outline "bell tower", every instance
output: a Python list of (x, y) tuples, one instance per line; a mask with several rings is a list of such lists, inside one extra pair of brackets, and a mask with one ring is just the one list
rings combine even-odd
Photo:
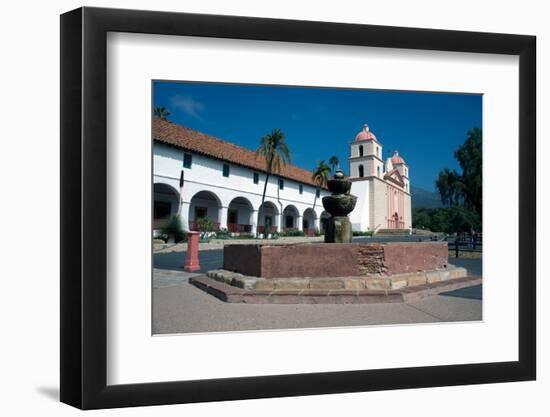
[(382, 146), (378, 141), (375, 135), (370, 131), (369, 127), (366, 123), (360, 132), (356, 135), (355, 139), (350, 146), (350, 155), (349, 159), (350, 171), (350, 178), (357, 179), (373, 177), (383, 178), (384, 172), (384, 165), (382, 157)]
[(404, 159), (400, 156), (398, 151), (395, 149), (394, 154), (391, 158), (388, 158), (387, 166), (392, 168), (388, 168), (388, 170), (395, 169), (397, 170), (403, 179), (405, 186), (405, 191), (410, 193), (409, 184), (409, 168), (406, 163)]

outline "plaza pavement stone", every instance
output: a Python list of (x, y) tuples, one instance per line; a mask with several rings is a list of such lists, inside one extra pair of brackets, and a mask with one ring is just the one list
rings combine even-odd
[[(460, 292), (435, 295), (409, 302), (345, 304), (266, 304), (230, 303), (224, 302), (182, 280), (179, 285), (165, 286), (155, 286), (153, 290), (153, 334), (166, 334), (216, 332), (280, 329), (295, 329), (376, 325), (399, 325), (430, 323), (445, 321), (476, 321), (482, 319), (482, 301), (475, 294), (481, 294), (481, 286), (469, 288), (467, 298), (461, 297)], [(342, 290), (330, 290), (337, 293)]]

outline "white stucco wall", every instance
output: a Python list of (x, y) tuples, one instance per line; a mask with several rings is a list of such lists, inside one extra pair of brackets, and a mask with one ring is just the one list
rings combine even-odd
[(371, 209), (370, 224), (370, 230), (375, 230), (387, 228), (387, 185), (385, 181), (377, 178), (372, 178), (372, 192), (370, 196), (370, 205)]
[(406, 193), (404, 193), (404, 216), (405, 228), (410, 229), (412, 229), (412, 199), (410, 194)]
[[(204, 191), (214, 194), (219, 202), (219, 209), (216, 214), (214, 205), (208, 212), (208, 217), (220, 223), (220, 227), (227, 227), (228, 206), (235, 197), (242, 197), (249, 201), (253, 212), (248, 209), (249, 217), (255, 218), (253, 223), (246, 219), (246, 213), (239, 213), (239, 222), (252, 225), (255, 231), (257, 212), (260, 207), (266, 174), (259, 172), (259, 183), (254, 185), (253, 176), (254, 170), (191, 152), (192, 156), (192, 168), (183, 168), (183, 161), (184, 150), (154, 141), (153, 158), (153, 175), (154, 183), (164, 183), (170, 185), (180, 193), (182, 203), (180, 213), (184, 226), (188, 225), (188, 220), (194, 220), (195, 194)], [(284, 190), (279, 190), (279, 177), (273, 175), (269, 180), (266, 193), (266, 201), (272, 203), (276, 209), (275, 224), (279, 231), (284, 225), (281, 214), (288, 205), (296, 207), (298, 214), (295, 224), (301, 229), (303, 213), (309, 208), (313, 209), (316, 216), (315, 227), (319, 228), (319, 219), (324, 209), (322, 205), (321, 198), (331, 193), (325, 190), (321, 190), (320, 197), (316, 199), (316, 188), (311, 185), (303, 184), (303, 193), (299, 194), (299, 182), (284, 178)], [(230, 172), (228, 177), (224, 177), (222, 173), (224, 163), (230, 165)], [(180, 174), (184, 170), (184, 185), (180, 189), (179, 184)]]
[(370, 223), (369, 220), (369, 216), (371, 209), (369, 203), (369, 196), (371, 185), (371, 181), (367, 179), (352, 181), (351, 194), (357, 196), (357, 203), (355, 208), (349, 215), (353, 231), (365, 231), (369, 230)]

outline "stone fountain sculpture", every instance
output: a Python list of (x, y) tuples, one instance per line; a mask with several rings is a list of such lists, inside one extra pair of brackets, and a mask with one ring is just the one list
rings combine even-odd
[(325, 243), (352, 243), (352, 229), (348, 214), (354, 210), (358, 198), (350, 193), (352, 183), (350, 179), (345, 178), (343, 171), (339, 169), (335, 172), (334, 178), (328, 181), (328, 188), (332, 193), (332, 195), (323, 197), (322, 202), (325, 209), (332, 216), (328, 219), (325, 231)]

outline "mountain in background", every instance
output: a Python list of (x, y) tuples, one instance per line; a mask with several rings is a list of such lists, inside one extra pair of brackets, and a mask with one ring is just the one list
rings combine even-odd
[(439, 194), (435, 192), (412, 186), (410, 188), (412, 196), (412, 208), (441, 208), (442, 206), (441, 200)]

